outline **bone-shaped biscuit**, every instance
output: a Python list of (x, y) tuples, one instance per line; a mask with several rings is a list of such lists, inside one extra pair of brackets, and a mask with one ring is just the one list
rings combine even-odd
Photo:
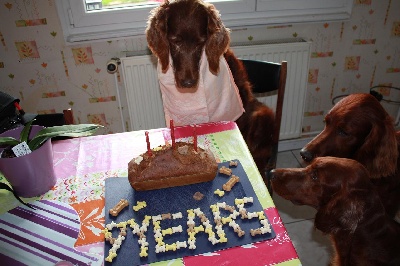
[(238, 162), (236, 161), (230, 161), (229, 163), (229, 167), (237, 167), (238, 166)]
[(228, 176), (230, 176), (232, 174), (232, 170), (224, 166), (223, 166), (219, 169), (219, 173), (224, 174)]
[(121, 210), (129, 205), (129, 202), (125, 199), (121, 199), (113, 208), (109, 210), (109, 213), (113, 216), (117, 216)]
[(251, 229), (250, 232), (252, 236), (258, 235), (262, 234), (262, 231), (259, 227), (258, 229)]
[(235, 184), (240, 180), (238, 176), (234, 175), (232, 175), (230, 179), (223, 185), (223, 189), (226, 191), (230, 191)]

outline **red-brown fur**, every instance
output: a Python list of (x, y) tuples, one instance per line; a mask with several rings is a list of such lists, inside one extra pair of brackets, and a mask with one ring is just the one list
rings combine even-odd
[(389, 215), (393, 217), (400, 208), (400, 177), (398, 168), (400, 167), (399, 156), (399, 145), (400, 135), (396, 136), (396, 132), (391, 118), (375, 97), (369, 94), (353, 94), (344, 98), (335, 105), (328, 113), (325, 117), (325, 127), (323, 131), (305, 146), (300, 152), (301, 156), (307, 162), (311, 162), (315, 157), (331, 156), (354, 159), (364, 165), (368, 171), (373, 183), (375, 184), (382, 201)]
[(276, 169), (272, 171), (272, 187), (278, 195), (297, 204), (306, 205), (316, 208), (315, 227), (325, 233), (330, 235), (334, 250), (334, 254), (331, 261), (331, 265), (367, 266), (372, 265), (400, 265), (400, 225), (387, 215), (374, 186), (372, 184), (367, 170), (363, 165), (352, 159), (329, 157), (319, 157), (314, 160), (305, 168), (294, 168)]
[(159, 58), (164, 74), (171, 65), (169, 54), (172, 57), (176, 87), (180, 91), (185, 89), (189, 91), (197, 87), (199, 76), (199, 68), (201, 55), (204, 48), (209, 64), (210, 73), (217, 74), (219, 70), (219, 57), (224, 56), (230, 68), (244, 106), (245, 112), (236, 122), (263, 177), (267, 161), (271, 154), (271, 138), (274, 119), (274, 114), (271, 109), (258, 101), (252, 94), (252, 87), (248, 80), (248, 76), (242, 63), (236, 57), (229, 47), (230, 41), (229, 30), (222, 23), (219, 13), (212, 4), (206, 3), (200, 0), (179, 0), (175, 1), (166, 1), (151, 12), (146, 32), (149, 49)]

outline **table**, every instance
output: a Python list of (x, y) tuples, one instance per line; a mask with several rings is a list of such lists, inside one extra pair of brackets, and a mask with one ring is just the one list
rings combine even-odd
[[(104, 238), (100, 230), (104, 228), (105, 219), (104, 180), (109, 177), (127, 177), (127, 165), (130, 160), (147, 150), (147, 146), (144, 131), (129, 132), (53, 141), (53, 158), (57, 182), (54, 188), (40, 197), (26, 200), (31, 202), (36, 209), (35, 211), (23, 206), (15, 207), (19, 205), (10, 192), (0, 191), (0, 234), (0, 260), (11, 265), (52, 265), (61, 260), (69, 260), (78, 265), (102, 265), (104, 256)], [(302, 265), (272, 200), (265, 186), (238, 128), (234, 122), (217, 122), (197, 125), (198, 144), (211, 149), (219, 162), (239, 159), (276, 234), (275, 239), (228, 249), (210, 254), (192, 256), (161, 263), (161, 265), (213, 265)], [(151, 148), (170, 142), (170, 130), (166, 128), (149, 130)], [(175, 128), (175, 138), (184, 141), (192, 141), (192, 128), (188, 126)], [(0, 182), (5, 182), (4, 177), (0, 175)]]

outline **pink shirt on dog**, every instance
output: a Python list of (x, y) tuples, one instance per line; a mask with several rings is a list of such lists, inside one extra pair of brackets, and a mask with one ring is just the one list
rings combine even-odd
[[(194, 90), (188, 89), (189, 93), (180, 91), (176, 88), (172, 64), (165, 74), (161, 71), (160, 62), (157, 67), (158, 75), (163, 102), (166, 122), (168, 126), (170, 120), (174, 119), (174, 125), (188, 125), (208, 122), (227, 121), (234, 121), (240, 117), (244, 111), (243, 104), (237, 87), (235, 83), (228, 65), (224, 57), (221, 55), (219, 66), (220, 68), (217, 76), (211, 73), (208, 66), (208, 61), (204, 51), (203, 52), (200, 65), (200, 73), (198, 89)], [(173, 63), (171, 57), (169, 62)]]

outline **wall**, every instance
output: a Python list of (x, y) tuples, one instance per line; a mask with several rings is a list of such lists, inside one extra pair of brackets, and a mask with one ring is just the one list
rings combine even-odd
[[(25, 0), (3, 1), (0, 7), (1, 22), (0, 27), (0, 89), (21, 99), (21, 105), (28, 112), (46, 113), (59, 112), (69, 107), (73, 108), (76, 121), (82, 123), (90, 122), (103, 124), (106, 128), (105, 133), (121, 132), (122, 128), (117, 89), (118, 85), (114, 77), (106, 72), (106, 63), (110, 58), (123, 55), (124, 51), (146, 50), (146, 40), (144, 36), (127, 39), (104, 41), (80, 44), (72, 46), (65, 45), (54, 1)], [(323, 129), (323, 116), (332, 106), (332, 99), (339, 95), (360, 92), (368, 92), (370, 87), (380, 85), (400, 87), (400, 18), (398, 14), (400, 7), (400, 0), (355, 0), (352, 17), (350, 21), (287, 25), (233, 30), (231, 36), (233, 42), (253, 41), (283, 38), (301, 37), (313, 42), (303, 126), (305, 134)], [(384, 99), (400, 101), (400, 92), (394, 89), (376, 88), (384, 94)], [(383, 102), (384, 106), (393, 117), (397, 115), (398, 105)]]

